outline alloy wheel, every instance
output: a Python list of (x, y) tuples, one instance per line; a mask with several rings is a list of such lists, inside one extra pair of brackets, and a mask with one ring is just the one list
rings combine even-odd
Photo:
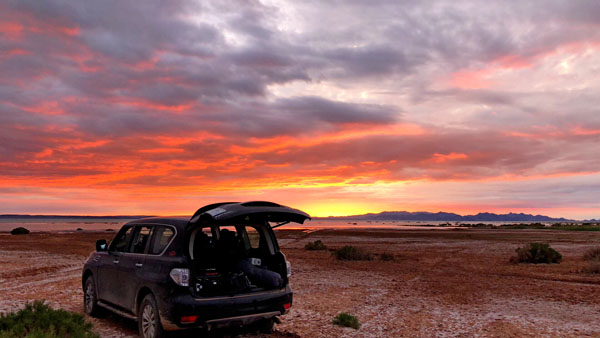
[(86, 285), (86, 287), (84, 297), (84, 301), (86, 312), (91, 315), (93, 309), (94, 303), (94, 292), (93, 283), (89, 282)]
[(145, 304), (142, 315), (142, 330), (144, 338), (154, 338), (156, 332), (155, 315), (154, 310), (151, 304)]

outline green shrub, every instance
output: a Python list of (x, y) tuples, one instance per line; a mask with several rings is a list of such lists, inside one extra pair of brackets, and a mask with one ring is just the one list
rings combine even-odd
[(345, 312), (339, 314), (332, 320), (333, 324), (345, 327), (350, 327), (355, 329), (359, 329), (360, 328), (360, 324), (358, 319), (354, 316)]
[(371, 254), (363, 250), (363, 249), (352, 246), (345, 246), (339, 249), (334, 252), (335, 257), (339, 260), (354, 260), (352, 261), (361, 260), (372, 260), (373, 258)]
[(520, 263), (531, 263), (535, 264), (546, 263), (559, 263), (562, 259), (562, 255), (558, 252), (552, 248), (546, 243), (531, 243), (527, 246), (517, 248), (516, 251), (517, 255), (512, 257), (511, 257), (510, 261), (515, 264)]
[(382, 253), (379, 257), (380, 260), (383, 261), (394, 261), (395, 259), (394, 255), (390, 253)]
[(600, 248), (594, 248), (589, 250), (585, 253), (583, 258), (586, 260), (593, 261), (600, 261)]
[(305, 247), (305, 250), (327, 250), (327, 246), (320, 240), (316, 240), (318, 241), (306, 243)]
[(69, 338), (95, 338), (100, 337), (92, 331), (92, 324), (85, 321), (83, 315), (63, 310), (54, 310), (41, 299), (32, 303), (27, 303), (24, 309), (6, 314), (0, 314), (0, 338), (34, 337), (53, 338), (65, 337)]
[(10, 234), (11, 233), (13, 235), (25, 235), (30, 233), (31, 232), (27, 229), (23, 227), (18, 227), (11, 230)]

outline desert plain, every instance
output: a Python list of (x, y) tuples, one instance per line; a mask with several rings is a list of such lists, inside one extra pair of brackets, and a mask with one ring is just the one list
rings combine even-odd
[[(600, 246), (600, 232), (547, 230), (471, 229), (430, 229), (426, 230), (378, 229), (277, 230), (282, 250), (292, 264), (291, 284), (294, 292), (294, 303), (291, 312), (282, 317), (273, 334), (260, 336), (287, 337), (531, 337), (600, 336), (600, 275), (584, 272), (588, 263), (583, 258), (584, 252)], [(94, 248), (95, 241), (100, 238), (111, 239), (114, 232), (43, 232), (15, 236), (5, 233), (0, 235), (0, 312), (17, 310), (29, 301), (44, 299), (53, 306), (82, 313), (81, 267)], [(509, 260), (517, 248), (531, 242), (547, 242), (564, 256), (561, 264), (511, 264)], [(137, 337), (137, 325), (133, 322), (111, 314), (103, 318), (89, 318), (100, 337)], [(373, 261), (337, 261), (331, 251), (345, 245), (357, 246), (373, 254)], [(357, 330), (334, 325), (331, 320), (342, 311), (358, 316), (362, 326)], [(303, 245), (314, 240), (322, 240), (329, 248), (324, 251), (306, 251)], [(255, 337), (260, 335), (248, 331), (226, 330), (214, 334), (247, 337)], [(393, 254), (393, 261), (379, 260), (381, 254)], [(195, 336), (195, 332), (178, 332), (175, 337)]]

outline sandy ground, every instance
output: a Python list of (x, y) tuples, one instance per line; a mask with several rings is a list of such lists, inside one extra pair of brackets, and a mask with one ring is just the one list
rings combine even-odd
[[(587, 263), (581, 257), (589, 248), (600, 247), (600, 233), (541, 230), (500, 230), (478, 229), (450, 230), (362, 230), (277, 231), (282, 249), (292, 263), (293, 275), (294, 304), (290, 313), (282, 317), (282, 323), (277, 325), (273, 337), (365, 337), (440, 336), (531, 337), (600, 336), (600, 276), (580, 272)], [(82, 313), (81, 267), (97, 239), (111, 237), (108, 233), (83, 233), (55, 234), (0, 235), (0, 312), (18, 309), (27, 301), (43, 298), (55, 306)], [(565, 256), (561, 265), (511, 265), (508, 261), (516, 248), (532, 241), (548, 242)], [(330, 251), (304, 251), (305, 242), (321, 239), (331, 250), (349, 244), (361, 247), (375, 254), (390, 253), (396, 257), (392, 262), (379, 261), (343, 262), (335, 260)], [(101, 319), (90, 318), (99, 334), (104, 337), (136, 336), (136, 323), (111, 315)], [(330, 321), (339, 312), (348, 312), (357, 316), (362, 324), (359, 330), (335, 326)], [(220, 334), (254, 336), (251, 332), (226, 332)], [(192, 336), (186, 332), (176, 336)]]

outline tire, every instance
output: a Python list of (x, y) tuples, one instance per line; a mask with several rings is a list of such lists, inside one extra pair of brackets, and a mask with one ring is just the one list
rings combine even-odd
[(267, 319), (261, 320), (258, 324), (258, 329), (261, 333), (265, 333), (269, 334), (273, 332), (274, 323), (274, 319), (270, 318), (271, 319)]
[(157, 304), (152, 294), (147, 294), (144, 298), (141, 303), (138, 312), (138, 328), (140, 337), (145, 338), (160, 338), (164, 337), (164, 332), (162, 327), (159, 313)]
[(89, 276), (86, 280), (84, 284), (84, 298), (83, 300), (84, 312), (89, 315), (95, 317), (100, 314), (101, 310), (98, 304), (97, 291), (95, 284), (93, 280), (93, 276)]

